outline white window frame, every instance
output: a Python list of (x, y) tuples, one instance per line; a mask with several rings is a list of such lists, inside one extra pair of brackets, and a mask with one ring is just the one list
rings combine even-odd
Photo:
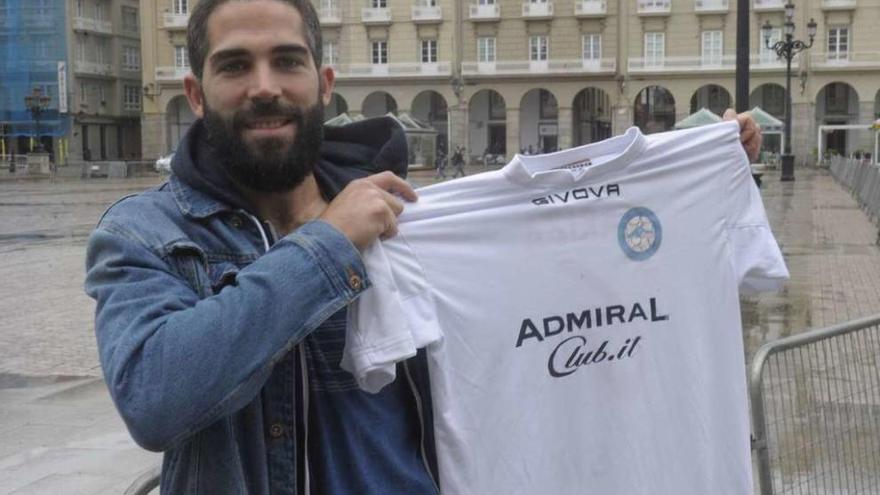
[(86, 62), (87, 44), (86, 39), (80, 35), (81, 36), (77, 36), (76, 45), (76, 60), (79, 62)]
[(140, 86), (126, 85), (125, 84), (123, 92), (123, 110), (138, 111), (142, 109), (141, 90)]
[(77, 0), (76, 3), (76, 13), (77, 17), (81, 17), (79, 18), (85, 17), (85, 6), (84, 4), (85, 0)]
[(187, 69), (190, 67), (189, 63), (187, 50), (185, 45), (174, 45), (175, 58), (175, 67), (179, 69)]
[(434, 64), (438, 62), (438, 44), (437, 39), (422, 39), (420, 42), (420, 47), (419, 58), (421, 63)]
[(723, 60), (723, 31), (719, 30), (708, 30), (701, 33), (701, 59), (702, 65), (721, 65)]
[(188, 0), (172, 0), (172, 10), (173, 14), (181, 15), (185, 15), (189, 13), (189, 9)]
[[(139, 31), (139, 9), (134, 7), (126, 6), (121, 6), (121, 13), (123, 28), (129, 31)], [(127, 22), (131, 20), (131, 23)]]
[(494, 63), (496, 60), (496, 37), (477, 37), (477, 44), (478, 49), (477, 58), (479, 63)]
[(644, 63), (645, 67), (662, 67), (665, 62), (665, 32), (646, 32), (644, 35)]
[(99, 99), (99, 104), (104, 105), (107, 103), (106, 94), (106, 87), (102, 84), (97, 84)]
[(529, 62), (546, 62), (549, 58), (549, 37), (546, 35), (534, 35), (529, 37)]
[(122, 61), (122, 66), (123, 70), (134, 71), (140, 70), (140, 51), (139, 47), (131, 46), (123, 46), (122, 49), (123, 56)]
[(478, 5), (493, 5), (495, 4), (495, 0), (478, 0)]
[(380, 40), (371, 42), (371, 54), (370, 58), (372, 65), (388, 65), (388, 40)]
[(774, 27), (770, 32), (769, 42), (765, 43), (764, 37), (762, 31), (759, 54), (760, 52), (760, 62), (763, 64), (771, 64), (778, 61), (779, 57), (777, 53), (773, 49), (774, 44), (782, 40), (782, 28)]
[(338, 46), (336, 41), (324, 41), (322, 49), (322, 65), (331, 66), (338, 64)]
[(848, 25), (835, 25), (828, 27), (826, 49), (827, 47), (827, 60), (832, 61), (845, 61), (849, 59), (849, 48), (851, 44), (850, 38), (851, 34), (851, 27)]
[(602, 35), (599, 33), (590, 33), (582, 35), (582, 59), (585, 61), (597, 61), (601, 60), (602, 48)]
[(375, 9), (383, 9), (387, 8), (387, 0), (371, 0), (371, 7)]
[(104, 21), (106, 18), (106, 8), (105, 10), (106, 5), (103, 0), (96, 0), (94, 6), (94, 18), (98, 21)]

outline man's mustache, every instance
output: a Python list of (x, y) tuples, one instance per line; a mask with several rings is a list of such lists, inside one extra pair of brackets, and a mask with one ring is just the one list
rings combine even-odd
[(275, 101), (255, 102), (252, 107), (238, 112), (233, 116), (233, 129), (240, 130), (256, 119), (275, 118), (282, 120), (289, 120), (297, 124), (297, 127), (302, 127), (305, 120), (305, 115), (302, 109), (291, 106), (283, 105)]

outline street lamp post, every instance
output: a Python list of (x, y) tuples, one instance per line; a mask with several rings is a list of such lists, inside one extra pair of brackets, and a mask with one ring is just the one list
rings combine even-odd
[(25, 105), (35, 122), (35, 136), (36, 134), (37, 147), (36, 151), (39, 153), (43, 152), (43, 148), (40, 133), (40, 118), (43, 112), (47, 109), (52, 97), (42, 94), (42, 90), (39, 86), (32, 87), (32, 92), (24, 97)]
[(795, 6), (789, 1), (785, 6), (784, 39), (776, 42), (771, 47), (770, 40), (773, 28), (768, 19), (762, 27), (765, 47), (775, 51), (779, 57), (786, 59), (786, 84), (784, 134), (785, 145), (783, 149), (781, 179), (783, 181), (794, 181), (794, 157), (791, 152), (791, 108), (792, 104), (791, 87), (791, 63), (794, 56), (798, 53), (809, 48), (813, 45), (817, 24), (812, 17), (807, 26), (809, 38), (809, 43), (793, 39), (795, 25), (793, 19)]

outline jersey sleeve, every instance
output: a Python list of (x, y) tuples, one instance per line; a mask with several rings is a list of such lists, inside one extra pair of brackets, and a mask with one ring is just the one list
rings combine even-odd
[(734, 268), (741, 292), (745, 294), (766, 291), (779, 290), (790, 276), (778, 244), (771, 230), (761, 196), (752, 176), (749, 161), (737, 138), (731, 147), (734, 151), (734, 158), (730, 168), (732, 176), (727, 193), (730, 200), (728, 216), (728, 232)]
[(402, 235), (389, 241), (373, 243), (363, 254), (364, 264), (371, 286), (349, 307), (347, 332), (341, 367), (353, 374), (360, 388), (371, 393), (376, 393), (396, 379), (396, 363), (414, 356), (418, 348), (426, 347), (441, 338), (433, 300), (424, 272)]

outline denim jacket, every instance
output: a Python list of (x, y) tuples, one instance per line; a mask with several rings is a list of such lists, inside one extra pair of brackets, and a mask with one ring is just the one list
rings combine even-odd
[[(197, 123), (175, 156), (174, 173), (167, 182), (150, 191), (121, 200), (107, 211), (88, 241), (86, 290), (97, 302), (95, 329), (104, 376), (113, 400), (135, 441), (146, 449), (164, 452), (161, 489), (168, 494), (308, 493), (308, 468), (305, 447), (309, 421), (301, 406), (309, 400), (308, 382), (302, 379), (306, 353), (300, 344), (306, 336), (344, 308), (370, 285), (358, 252), (346, 237), (322, 220), (310, 222), (278, 240), (269, 225), (256, 217), (225, 183), (199, 188), (181, 178), (200, 173), (190, 161), (199, 133)], [(369, 172), (321, 174), (322, 191), (336, 193), (349, 179)], [(405, 371), (411, 384), (425, 381), (427, 371), (419, 364)], [(423, 386), (413, 386), (419, 413), (428, 407)], [(425, 464), (433, 468), (433, 457), (421, 446)], [(431, 429), (422, 423), (422, 443)]]

